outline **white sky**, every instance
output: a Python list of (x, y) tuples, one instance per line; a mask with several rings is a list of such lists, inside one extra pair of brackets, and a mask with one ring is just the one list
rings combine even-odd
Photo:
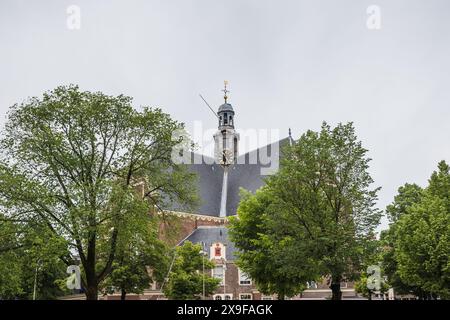
[[(381, 186), (379, 207), (383, 208), (392, 201), (398, 187), (406, 182), (415, 182), (423, 186), (440, 159), (450, 160), (450, 89), (450, 20), (448, 16), (450, 2), (446, 0), (383, 0), (302, 1), (296, 0), (231, 0), (223, 1), (201, 0), (120, 1), (102, 0), (51, 0), (34, 1), (0, 0), (0, 113), (3, 124), (8, 108), (13, 104), (62, 84), (76, 83), (83, 89), (132, 96), (136, 105), (159, 106), (192, 129), (195, 121), (201, 121), (204, 128), (215, 128), (217, 122), (198, 96), (201, 92), (214, 108), (223, 102), (221, 90), (224, 78), (230, 81), (230, 101), (236, 110), (235, 125), (242, 129), (279, 129), (282, 138), (291, 126), (295, 138), (308, 129), (318, 130), (323, 120), (331, 123), (354, 121), (359, 137), (373, 158), (371, 171), (377, 186)], [(366, 25), (368, 5), (377, 4), (381, 10), (381, 30), (369, 30)], [(81, 8), (81, 30), (68, 30), (66, 23), (68, 6), (74, 4)]]

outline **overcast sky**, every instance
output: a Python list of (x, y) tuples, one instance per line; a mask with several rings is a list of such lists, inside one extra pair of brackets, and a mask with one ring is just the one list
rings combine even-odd
[[(379, 207), (383, 208), (392, 201), (398, 187), (406, 182), (415, 182), (423, 186), (440, 160), (450, 161), (450, 1), (351, 0), (343, 1), (256, 0), (216, 1), (210, 0), (112, 1), (50, 0), (34, 1), (0, 0), (0, 111), (2, 124), (10, 105), (63, 84), (79, 84), (81, 89), (133, 96), (135, 105), (159, 106), (192, 129), (194, 121), (201, 121), (205, 129), (216, 127), (216, 121), (199, 97), (200, 92), (215, 109), (223, 102), (221, 90), (224, 78), (230, 82), (230, 102), (234, 105), (236, 126), (243, 129), (279, 129), (281, 137), (287, 136), (289, 126), (296, 138), (308, 129), (319, 130), (322, 120), (331, 123), (353, 121), (359, 137), (373, 159), (370, 169), (377, 186), (381, 186)], [(367, 28), (367, 7), (377, 5), (381, 10), (381, 29), (375, 30)], [(81, 28), (72, 30), (67, 27), (67, 7), (77, 5), (81, 11)]]

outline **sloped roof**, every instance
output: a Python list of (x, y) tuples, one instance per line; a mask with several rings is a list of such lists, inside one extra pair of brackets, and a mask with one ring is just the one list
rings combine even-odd
[(226, 260), (231, 261), (235, 260), (237, 251), (237, 249), (234, 245), (229, 239), (228, 234), (228, 230), (225, 226), (216, 227), (200, 226), (191, 233), (187, 238), (182, 241), (179, 245), (182, 245), (184, 242), (189, 241), (195, 244), (204, 244), (204, 248), (208, 255), (210, 255), (210, 248), (213, 243), (220, 242), (226, 246), (225, 252), (226, 256)]
[(218, 114), (220, 112), (230, 111), (234, 112), (232, 105), (228, 103), (225, 103), (221, 105), (218, 110)]
[[(227, 204), (226, 206), (227, 216), (235, 215), (240, 200), (239, 191), (241, 187), (249, 191), (254, 192), (264, 184), (265, 173), (264, 168), (269, 168), (271, 164), (264, 164), (265, 162), (261, 155), (265, 155), (279, 158), (280, 155), (274, 145), (278, 143), (281, 151), (282, 146), (288, 143), (290, 138), (288, 137), (279, 141), (239, 156), (237, 162), (229, 168), (228, 181)], [(189, 170), (196, 173), (198, 177), (198, 191), (201, 202), (200, 206), (194, 213), (211, 216), (219, 217), (223, 177), (223, 170), (221, 166), (213, 162), (213, 159), (193, 153), (190, 158), (202, 159), (202, 162), (198, 164), (188, 164)], [(177, 210), (178, 206), (175, 203), (172, 210)], [(272, 156), (272, 149), (274, 153)]]

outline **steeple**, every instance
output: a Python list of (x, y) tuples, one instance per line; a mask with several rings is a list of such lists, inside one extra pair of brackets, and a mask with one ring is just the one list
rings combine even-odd
[(227, 102), (227, 94), (229, 91), (227, 89), (228, 82), (226, 79), (224, 82), (224, 90), (222, 90), (224, 93), (224, 99), (226, 105)]
[(234, 117), (235, 113), (232, 106), (228, 101), (228, 95), (229, 91), (227, 88), (228, 82), (224, 81), (224, 103), (218, 109), (217, 116), (218, 114), (219, 120), (218, 131), (214, 134), (215, 148), (215, 156), (216, 160), (222, 167), (224, 171), (222, 187), (220, 213), (220, 217), (226, 217), (227, 192), (228, 186), (228, 171), (230, 166), (236, 161), (238, 154), (238, 149), (239, 135), (234, 128)]
[(224, 80), (224, 89), (222, 90), (224, 93), (224, 100), (225, 102), (219, 108), (217, 113), (219, 118), (219, 130), (224, 130), (222, 129), (230, 128), (234, 129), (234, 113), (235, 115), (232, 105), (227, 101), (228, 99), (228, 95), (226, 95), (230, 92), (227, 88), (228, 82)]

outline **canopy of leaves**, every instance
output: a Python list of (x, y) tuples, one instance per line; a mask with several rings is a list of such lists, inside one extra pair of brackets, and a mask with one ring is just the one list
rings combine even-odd
[(130, 222), (145, 220), (151, 208), (161, 208), (173, 201), (188, 207), (194, 206), (197, 200), (193, 185), (195, 177), (182, 166), (174, 163), (171, 156), (172, 148), (182, 141), (183, 137), (174, 139), (174, 132), (182, 129), (183, 125), (173, 120), (159, 109), (143, 107), (139, 112), (132, 107), (131, 98), (124, 96), (108, 96), (101, 93), (82, 92), (76, 86), (60, 87), (44, 94), (42, 99), (34, 98), (12, 107), (0, 143), (0, 207), (9, 219), (32, 220), (57, 238), (66, 241), (66, 255), (61, 256), (65, 263), (70, 264), (77, 259), (81, 261), (83, 273), (82, 282), (90, 299), (96, 299), (98, 286), (111, 272), (119, 243), (126, 241)]
[(418, 196), (410, 197), (411, 194), (417, 193), (417, 188), (409, 185), (399, 189), (399, 194), (392, 205), (388, 207), (388, 211), (394, 207), (399, 208), (403, 206), (403, 210), (398, 212), (396, 219), (384, 236), (386, 244), (383, 262), (390, 284), (400, 293), (412, 293), (424, 298), (433, 297), (450, 298), (450, 179), (449, 166), (443, 161), (438, 164), (438, 170), (433, 173), (429, 181), (428, 187), (421, 191)]
[[(186, 241), (182, 246), (177, 247), (172, 267), (169, 276), (168, 282), (163, 289), (164, 295), (170, 299), (185, 300), (201, 299), (203, 292), (203, 284), (205, 289), (205, 297), (211, 295), (217, 288), (220, 282), (221, 281), (210, 276), (209, 270), (213, 268), (215, 264), (206, 258), (202, 251), (201, 245)], [(204, 269), (206, 273), (202, 273)]]
[[(309, 131), (293, 144), (284, 150), (279, 172), (268, 178), (266, 186), (255, 195), (245, 196), (238, 210), (238, 219), (234, 219), (231, 224), (231, 235), (237, 246), (241, 250), (240, 263), (243, 269), (253, 277), (260, 278), (256, 281), (263, 290), (283, 281), (289, 284), (289, 294), (295, 293), (301, 290), (303, 281), (315, 279), (319, 276), (331, 275), (333, 282), (338, 284), (344, 278), (351, 279), (360, 268), (368, 243), (374, 239), (374, 229), (378, 225), (381, 214), (375, 207), (377, 189), (370, 188), (373, 181), (368, 172), (368, 164), (370, 160), (366, 155), (367, 151), (357, 139), (352, 124), (340, 124), (333, 129), (324, 122), (320, 132)], [(272, 289), (283, 295), (281, 288)]]
[(0, 299), (32, 299), (34, 290), (36, 286), (36, 299), (52, 299), (64, 293), (56, 282), (66, 277), (65, 270), (65, 266), (60, 259), (60, 255), (63, 255), (66, 251), (65, 240), (59, 239), (39, 228), (39, 226), (32, 223), (23, 223), (10, 221), (0, 214)]
[(123, 233), (118, 245), (115, 262), (113, 264), (111, 275), (106, 280), (103, 285), (105, 293), (112, 293), (117, 290), (121, 291), (123, 299), (127, 293), (134, 293), (138, 294), (143, 293), (144, 289), (149, 288), (152, 281), (162, 283), (169, 266), (168, 248), (165, 243), (159, 240), (157, 228), (158, 219), (145, 220), (140, 222), (137, 218), (127, 224), (127, 230)]
[[(286, 225), (273, 225), (272, 220), (272, 210), (276, 210), (269, 190), (265, 188), (258, 190), (254, 196), (247, 191), (241, 189), (241, 200), (238, 211), (238, 217), (230, 217), (230, 232), (231, 238), (239, 249), (237, 262), (240, 268), (250, 276), (260, 291), (266, 294), (276, 293), (282, 299), (287, 296), (292, 296), (304, 290), (306, 282), (317, 278), (319, 274), (316, 270), (318, 266), (311, 257), (311, 248), (307, 246), (298, 237), (294, 237), (286, 232)], [(277, 228), (279, 232), (274, 232), (273, 228)], [(296, 267), (292, 268), (293, 263)]]

